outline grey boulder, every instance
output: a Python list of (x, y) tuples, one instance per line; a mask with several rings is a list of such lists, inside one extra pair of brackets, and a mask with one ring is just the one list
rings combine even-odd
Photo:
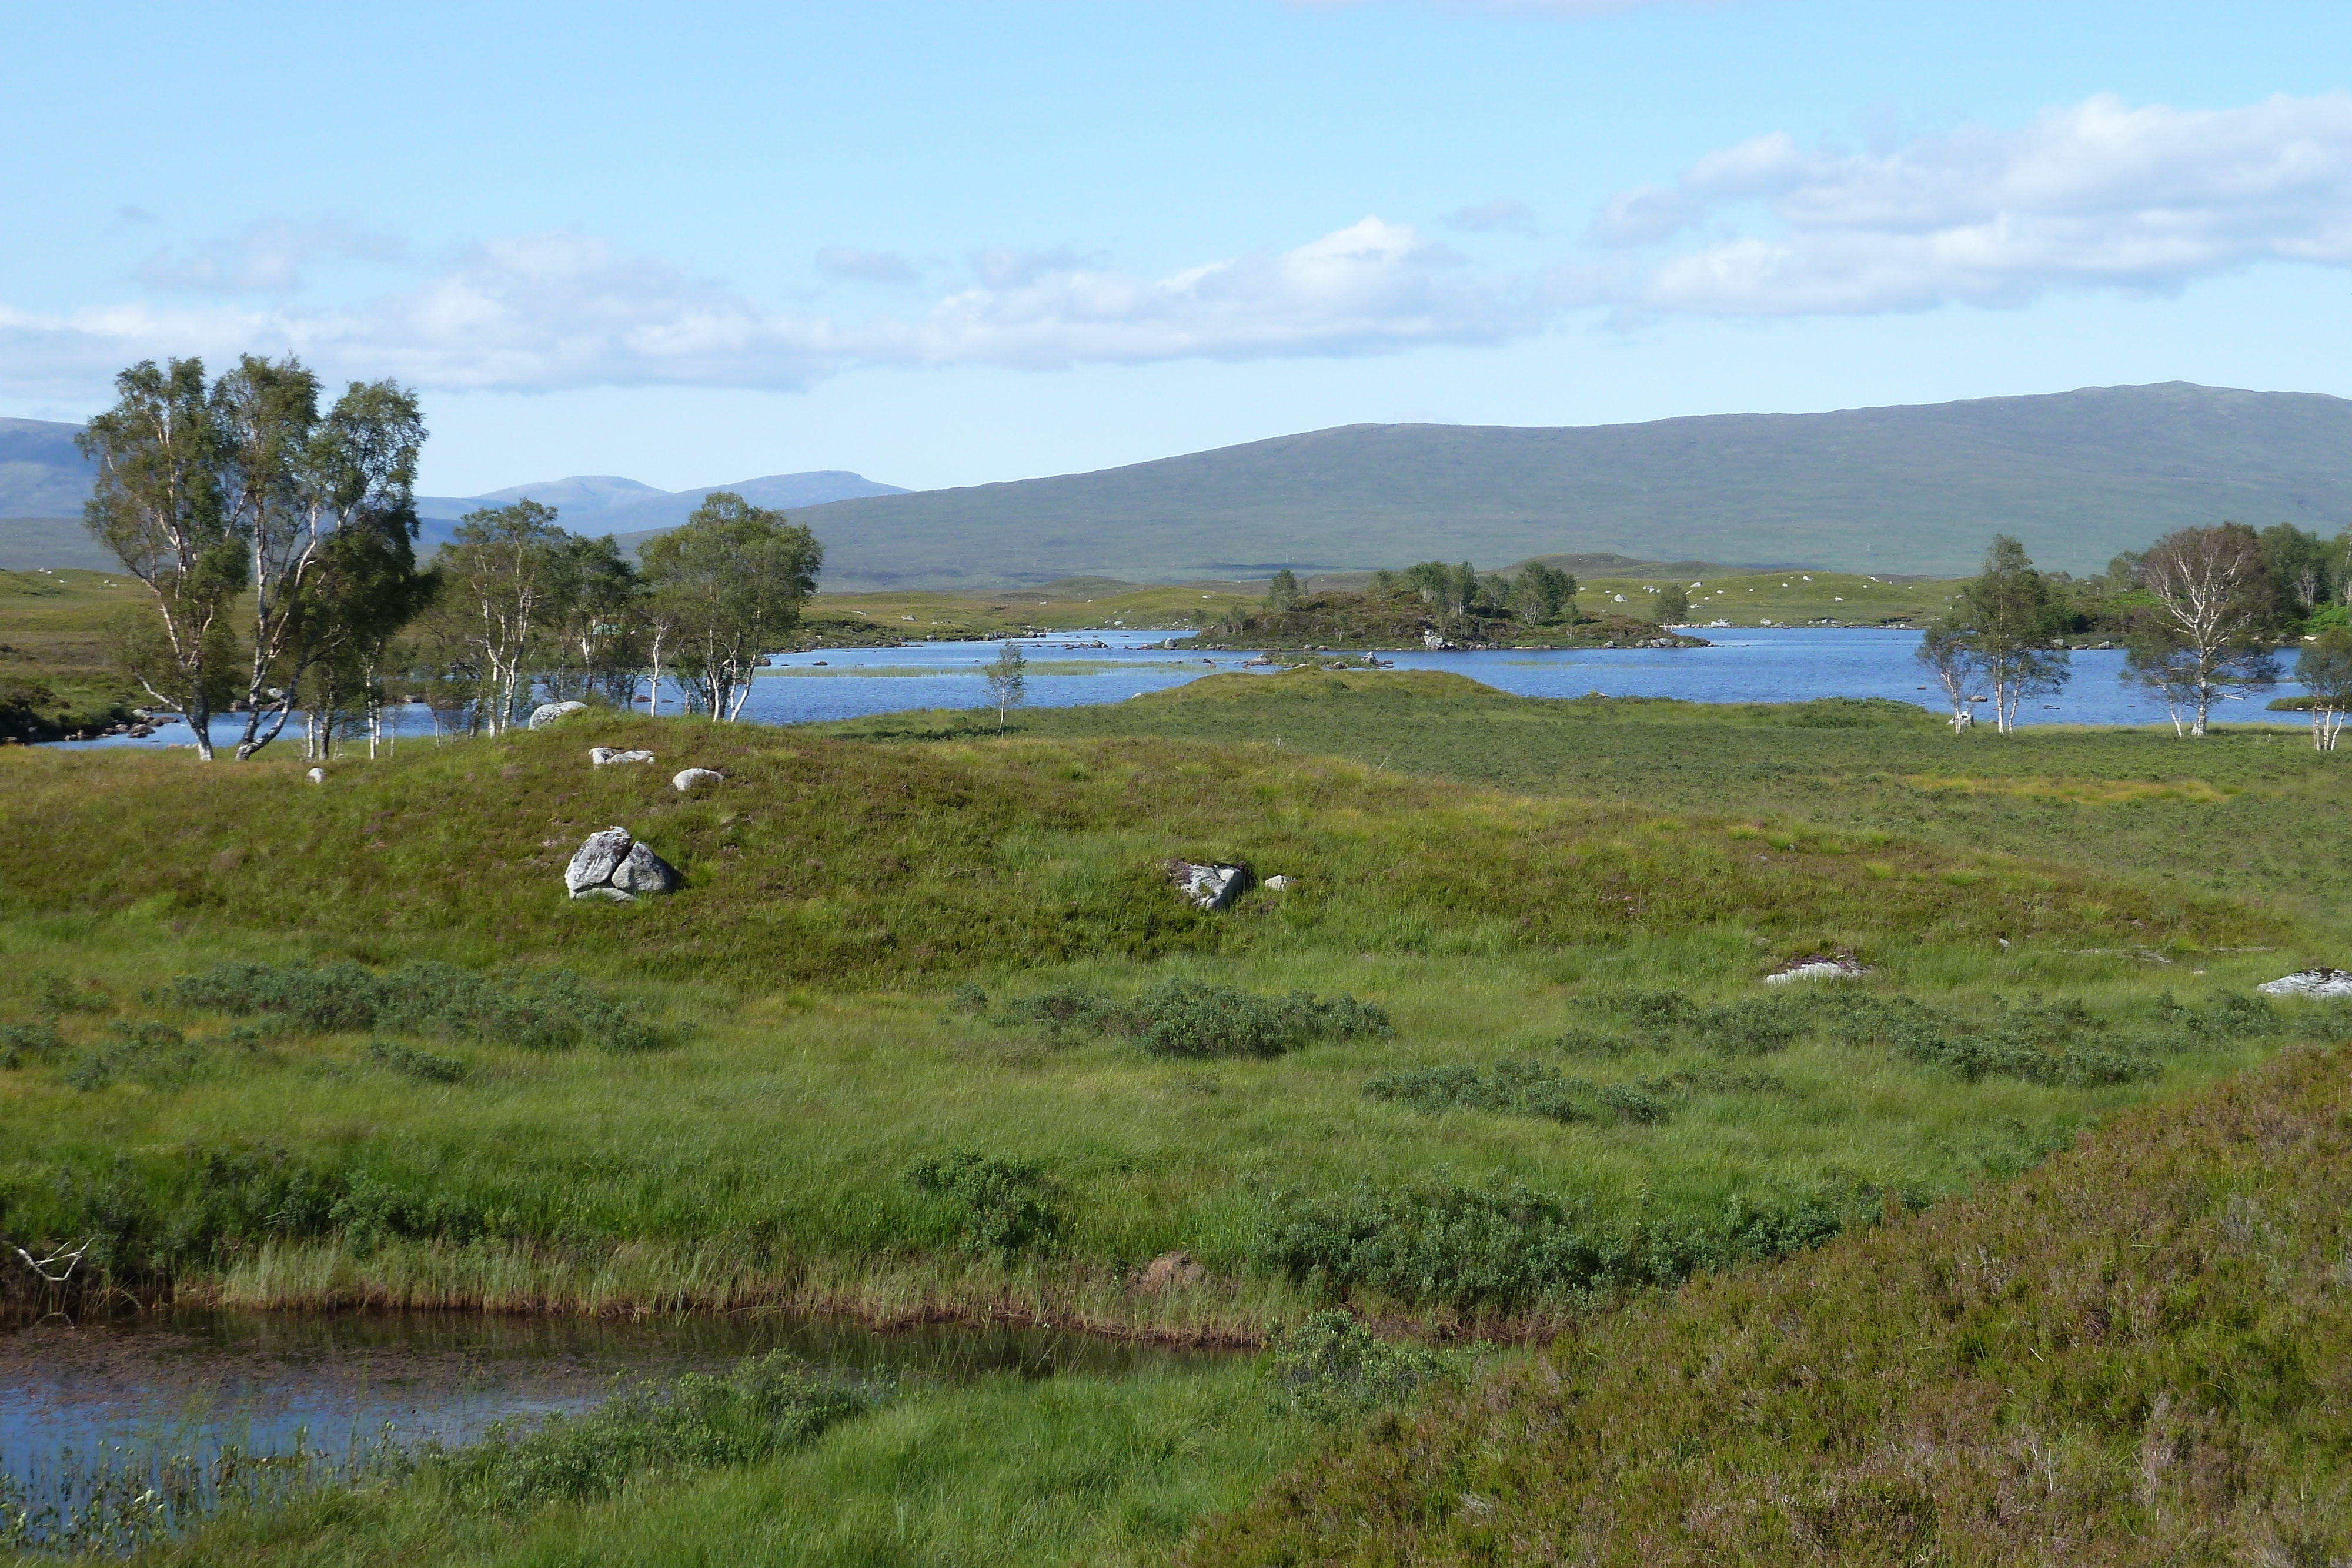
[(702, 768), (688, 768), (676, 774), (671, 781), (674, 789), (681, 792), (689, 792), (700, 785), (723, 781), (724, 775), (713, 769)]
[(650, 764), (656, 760), (656, 754), (649, 750), (636, 749), (620, 749), (598, 747), (591, 748), (589, 754), (592, 766), (601, 767), (616, 764)]
[(1247, 866), (1234, 864), (1210, 864), (1192, 862), (1179, 859), (1167, 863), (1169, 880), (1189, 902), (1206, 912), (1226, 909), (1255, 880)]
[(587, 704), (573, 701), (541, 705), (532, 713), (528, 721), (528, 727), (532, 730), (538, 730), (572, 714), (587, 711)]
[(2352, 998), (2352, 973), (2326, 967), (2315, 967), (2257, 986), (2258, 992), (2275, 996), (2298, 996), (2326, 998)]
[(679, 881), (677, 872), (645, 844), (635, 841), (626, 829), (615, 826), (588, 836), (565, 869), (565, 887), (573, 900), (600, 898), (625, 903), (644, 894), (674, 893)]

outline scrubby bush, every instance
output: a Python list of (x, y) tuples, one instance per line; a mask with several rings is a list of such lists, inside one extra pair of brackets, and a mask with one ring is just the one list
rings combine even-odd
[(488, 1233), (491, 1222), (478, 1207), (452, 1193), (421, 1193), (365, 1170), (348, 1172), (313, 1166), (278, 1150), (192, 1149), (164, 1159), (118, 1159), (104, 1169), (63, 1166), (37, 1186), (0, 1192), (0, 1207), (17, 1239), (89, 1244), (88, 1268), (126, 1288), (165, 1282), (187, 1269), (218, 1265), (240, 1249), (266, 1240), (314, 1239), (345, 1231), (363, 1252), (391, 1238), (469, 1239)]
[(1274, 1057), (1319, 1040), (1389, 1035), (1394, 1031), (1387, 1014), (1379, 1005), (1343, 996), (1325, 1001), (1301, 990), (1276, 998), (1179, 978), (1169, 978), (1123, 1001), (1087, 988), (1062, 986), (1013, 1002), (1007, 1010), (1012, 1017), (1057, 1029), (1080, 1029), (1133, 1038), (1148, 1054), (1171, 1058)]
[(476, 1506), (517, 1510), (556, 1501), (583, 1502), (609, 1497), (640, 1476), (754, 1464), (803, 1446), (840, 1421), (864, 1414), (880, 1403), (880, 1391), (824, 1376), (785, 1351), (776, 1351), (745, 1361), (725, 1376), (688, 1374), (666, 1387), (650, 1385), (619, 1395), (587, 1414), (496, 1424), (479, 1441), (457, 1449), (429, 1449), (419, 1463), (419, 1476)]
[(1518, 1311), (1544, 1300), (1574, 1301), (1628, 1288), (1674, 1284), (1696, 1270), (1750, 1258), (1771, 1258), (1836, 1235), (1845, 1223), (1843, 1208), (1820, 1198), (1791, 1195), (1763, 1202), (1738, 1198), (1720, 1216), (1682, 1215), (1617, 1224), (1601, 1218), (1589, 1198), (1567, 1202), (1516, 1185), (1493, 1188), (1434, 1183), (1405, 1187), (1364, 1186), (1335, 1197), (1277, 1197), (1262, 1215), (1254, 1249), (1260, 1264), (1303, 1284), (1339, 1291), (1371, 1289), (1400, 1301), (1489, 1312)]
[(1607, 1112), (1627, 1121), (1652, 1122), (1664, 1120), (1669, 1112), (1664, 1102), (1643, 1089), (1626, 1084), (1600, 1085), (1583, 1078), (1559, 1076), (1539, 1062), (1504, 1060), (1485, 1070), (1461, 1064), (1406, 1070), (1374, 1076), (1362, 1086), (1366, 1096), (1433, 1113), (1455, 1110), (1471, 1110), (1545, 1117), (1564, 1123), (1593, 1120)]
[(1291, 1407), (1312, 1419), (1328, 1422), (1360, 1415), (1369, 1410), (1401, 1403), (1423, 1387), (1448, 1378), (1453, 1371), (1446, 1357), (1422, 1347), (1397, 1344), (1382, 1340), (1342, 1309), (1315, 1312), (1294, 1332), (1278, 1327), (1268, 1334), (1268, 1375)]
[(126, 1022), (118, 1019), (108, 1026), (110, 1038), (105, 1043), (81, 1051), (68, 1069), (66, 1081), (74, 1088), (87, 1092), (104, 1089), (121, 1077), (152, 1086), (174, 1082), (194, 1070), (202, 1060), (202, 1049), (189, 1042), (180, 1030), (157, 1021)]
[(1909, 1061), (1954, 1072), (1969, 1082), (1990, 1076), (2007, 1076), (2039, 1084), (2081, 1086), (2138, 1081), (2160, 1075), (2161, 1064), (2152, 1056), (2113, 1042), (2112, 1029), (2074, 1000), (2045, 1005), (2037, 998), (2000, 1010), (1990, 1019), (1968, 1019), (1907, 998), (1839, 991), (1815, 999), (1815, 1010), (1829, 1035), (1847, 1044), (1884, 1046)]
[(1735, 1000), (1696, 1009), (1688, 1017), (1687, 1026), (1703, 1048), (1721, 1055), (1765, 1054), (1784, 1049), (1805, 1032), (1809, 1023), (1803, 1004), (1793, 998), (1758, 998)]
[(369, 1058), (387, 1070), (421, 1082), (452, 1083), (463, 1081), (470, 1071), (469, 1065), (461, 1059), (432, 1053), (400, 1042), (378, 1040), (370, 1044)]
[(46, 1061), (60, 1053), (64, 1047), (53, 1022), (43, 1021), (0, 1025), (0, 1070), (18, 1068), (29, 1062)]
[(577, 976), (562, 969), (493, 977), (446, 964), (425, 962), (379, 974), (355, 963), (344, 961), (316, 967), (230, 964), (173, 982), (168, 994), (178, 1006), (239, 1016), (278, 1014), (320, 1033), (373, 1029), (470, 1038), (531, 1050), (563, 1051), (585, 1045), (614, 1052), (643, 1051), (665, 1044), (661, 1032), (621, 1006), (603, 998)]
[(1066, 1220), (1055, 1207), (1040, 1168), (1032, 1164), (1008, 1161), (970, 1151), (958, 1151), (944, 1156), (924, 1156), (910, 1163), (904, 1175), (917, 1188), (947, 1200), (958, 1212), (961, 1240), (965, 1247), (1005, 1259), (1031, 1248), (1050, 1244), (1066, 1230)]

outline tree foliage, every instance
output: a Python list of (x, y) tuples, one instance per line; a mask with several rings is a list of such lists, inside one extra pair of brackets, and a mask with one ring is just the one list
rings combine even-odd
[(2067, 653), (2061, 640), (2064, 610), (2047, 580), (2033, 566), (2020, 542), (2009, 535), (1996, 535), (1987, 552), (1981, 574), (1964, 584), (1939, 634), (1964, 642), (1979, 672), (1991, 684), (1997, 730), (2004, 735), (2013, 731), (2017, 708), (2025, 696), (2058, 691), (2071, 675)]
[(2143, 559), (2137, 574), (2152, 602), (2134, 616), (2127, 639), (2127, 678), (2159, 693), (2168, 704), (2178, 734), (2204, 737), (2212, 702), (2231, 686), (2266, 685), (2277, 679), (2278, 666), (2273, 651), (2283, 611), (2263, 548), (2252, 528), (2227, 521), (2218, 526), (2179, 529), (2158, 539)]
[(2301, 652), (2293, 674), (2310, 697), (2315, 747), (2320, 752), (2333, 752), (2347, 712), (2352, 710), (2352, 632), (2332, 630), (2323, 632)]
[(678, 677), (691, 702), (717, 720), (738, 716), (761, 659), (790, 633), (816, 582), (823, 549), (808, 528), (788, 523), (782, 513), (754, 507), (734, 493), (720, 491), (709, 494), (681, 527), (646, 542), (639, 554), (655, 598), (674, 619), (682, 663)]

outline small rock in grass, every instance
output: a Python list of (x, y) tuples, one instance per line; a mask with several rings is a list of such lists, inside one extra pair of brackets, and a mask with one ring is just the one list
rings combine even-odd
[(528, 722), (528, 728), (537, 730), (572, 714), (586, 711), (588, 705), (575, 701), (540, 705), (532, 713)]
[(1178, 859), (1167, 863), (1168, 879), (1197, 907), (1207, 912), (1226, 909), (1255, 881), (1247, 867), (1235, 864), (1200, 864)]
[(617, 764), (650, 764), (656, 760), (656, 754), (649, 750), (592, 747), (589, 754), (592, 765), (598, 767)]
[(307, 771), (305, 777), (310, 783), (322, 785), (326, 779), (326, 771), (321, 768), (314, 768)]
[(2297, 996), (2326, 998), (2352, 998), (2352, 973), (2323, 966), (2307, 968), (2258, 986), (2258, 992), (2274, 996)]
[(676, 774), (671, 781), (674, 789), (681, 792), (688, 792), (700, 785), (723, 781), (725, 776), (716, 770), (703, 768), (688, 768)]
[(1870, 972), (1851, 954), (1812, 956), (1793, 960), (1763, 977), (1766, 984), (1783, 984), (1800, 980), (1848, 978), (1860, 977)]
[(1296, 885), (1296, 879), (1285, 874), (1277, 874), (1267, 879), (1263, 885), (1270, 891), (1285, 891)]

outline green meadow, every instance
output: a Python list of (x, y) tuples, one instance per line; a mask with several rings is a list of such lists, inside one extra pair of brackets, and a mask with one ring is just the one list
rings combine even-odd
[[(1557, 1363), (1509, 1346), (1605, 1343), (1615, 1365), (1655, 1312), (1984, 1215), (2110, 1135), (2236, 1093), (2275, 1060), (2335, 1061), (2326, 1009), (2254, 1002), (2253, 983), (2342, 955), (2346, 788), (2296, 731), (1951, 734), (1900, 704), (1831, 702), (1776, 707), (1510, 698), (1442, 674), (1309, 671), (1220, 678), (1112, 706), (1019, 714), (1003, 740), (970, 715), (914, 714), (790, 731), (589, 714), (541, 732), (341, 760), (313, 787), (292, 758), (203, 768), (184, 752), (0, 750), (0, 822), (22, 852), (0, 889), (0, 1233), (13, 1244), (92, 1242), (89, 1304), (163, 1301), (556, 1312), (812, 1309), (888, 1322), (1005, 1316), (1240, 1351), (1209, 1372), (908, 1392), (739, 1461), (688, 1464), (663, 1447), (604, 1489), (492, 1507), (436, 1469), (221, 1520), (154, 1552), (157, 1561), (1160, 1562), (1189, 1538), (1206, 1562), (1341, 1558), (1316, 1498), (1384, 1520), (1465, 1464), (1428, 1423), (1483, 1392), (1415, 1396), (1382, 1430), (1421, 1434), (1403, 1470), (1276, 1394), (1253, 1347), (1334, 1307), (1523, 1401)], [(626, 904), (567, 901), (561, 871), (584, 834), (621, 823), (683, 873), (680, 893)], [(1180, 856), (1287, 879), (1208, 913), (1179, 898), (1164, 868)], [(1859, 977), (1764, 984), (1790, 963), (1833, 957)], [(651, 748), (656, 767), (589, 767), (590, 745)], [(1419, 1538), (1364, 1536), (1365, 1552), (1414, 1561)], [(688, 765), (727, 775), (691, 797), (667, 782)]]

